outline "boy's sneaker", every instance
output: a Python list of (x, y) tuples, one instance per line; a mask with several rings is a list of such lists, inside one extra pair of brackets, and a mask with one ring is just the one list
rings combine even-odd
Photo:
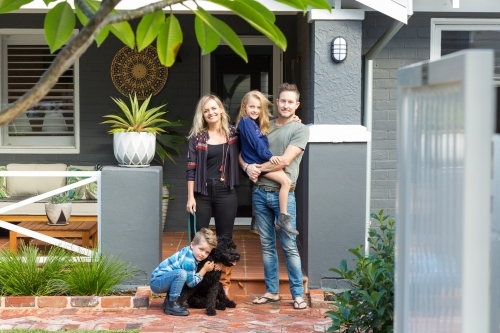
[(299, 233), (292, 225), (290, 221), (290, 215), (281, 213), (276, 224), (276, 228), (280, 228), (281, 229), (288, 234), (293, 235), (298, 235)]

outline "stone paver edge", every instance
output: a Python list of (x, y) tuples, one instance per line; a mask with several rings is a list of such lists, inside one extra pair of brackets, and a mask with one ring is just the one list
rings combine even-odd
[(83, 308), (106, 309), (127, 308), (131, 309), (138, 308), (148, 308), (151, 302), (152, 297), (152, 293), (149, 286), (138, 286), (135, 296), (6, 296), (0, 297), (0, 309), (13, 308)]
[(324, 309), (328, 309), (330, 310), (335, 309), (336, 311), (336, 306), (335, 306), (333, 301), (325, 301), (324, 298), (324, 291), (320, 289), (310, 289), (309, 292), (311, 308)]

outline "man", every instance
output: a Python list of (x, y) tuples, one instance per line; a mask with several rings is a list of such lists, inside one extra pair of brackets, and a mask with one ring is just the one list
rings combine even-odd
[[(253, 301), (254, 305), (280, 301), (279, 294), (279, 282), (278, 259), (276, 244), (275, 219), (278, 223), (280, 242), (286, 258), (286, 263), (294, 309), (304, 309), (308, 306), (303, 298), (304, 294), (301, 261), (296, 242), (296, 237), (293, 232), (287, 232), (296, 229), (296, 207), (294, 191), (299, 172), (299, 166), (305, 148), (309, 139), (309, 128), (302, 123), (293, 121), (293, 117), (299, 105), (299, 92), (295, 84), (284, 83), (280, 86), (277, 104), (279, 116), (270, 122), (270, 131), (268, 135), (270, 152), (275, 156), (281, 156), (280, 165), (275, 165), (269, 162), (259, 165), (253, 164), (247, 165), (240, 159), (240, 163), (252, 180), (256, 182), (253, 191), (253, 207), (262, 247), (266, 288), (266, 293)], [(280, 214), (279, 203), (279, 184), (264, 177), (259, 177), (260, 173), (274, 171), (284, 169), (292, 183), (288, 198), (287, 209), (291, 219), (284, 222), (277, 220)]]

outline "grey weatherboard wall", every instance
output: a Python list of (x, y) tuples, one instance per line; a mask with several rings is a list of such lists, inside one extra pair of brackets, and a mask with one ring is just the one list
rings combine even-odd
[(136, 168), (114, 167), (109, 166), (102, 169), (101, 199), (103, 203), (101, 209), (100, 238), (99, 242), (102, 252), (118, 256), (122, 260), (130, 263), (138, 272), (130, 284), (135, 285), (148, 285), (150, 274), (162, 259), (161, 205), (162, 179), (162, 168), (158, 166), (146, 168)]

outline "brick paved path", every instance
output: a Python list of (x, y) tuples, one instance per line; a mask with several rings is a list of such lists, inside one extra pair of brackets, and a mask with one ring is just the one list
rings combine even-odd
[(324, 318), (323, 314), (326, 310), (309, 308), (299, 311), (292, 308), (291, 300), (282, 300), (281, 304), (252, 305), (250, 299), (237, 299), (237, 308), (218, 311), (216, 316), (211, 317), (206, 315), (203, 310), (195, 309), (190, 309), (191, 315), (184, 317), (166, 316), (161, 309), (162, 299), (154, 299), (149, 309), (115, 310), (71, 309), (10, 309), (0, 310), (0, 328), (5, 330), (14, 328), (60, 330), (119, 330), (140, 328), (140, 332), (232, 332), (258, 333), (277, 332), (299, 332), (303, 333), (314, 332), (326, 332), (331, 322), (328, 318)]

